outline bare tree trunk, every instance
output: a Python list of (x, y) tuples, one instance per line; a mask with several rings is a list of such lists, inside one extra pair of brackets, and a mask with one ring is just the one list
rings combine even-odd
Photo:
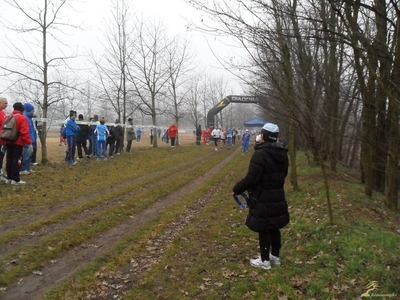
[[(399, 121), (400, 109), (398, 101), (400, 98), (400, 87), (396, 84), (400, 76), (400, 33), (398, 29), (396, 38), (397, 42), (394, 58), (393, 69), (391, 76), (390, 85), (391, 97), (389, 99), (388, 113), (389, 127), (389, 155), (387, 177), (387, 191), (386, 198), (388, 207), (397, 212), (399, 207), (398, 195), (399, 189), (399, 170), (400, 148), (400, 138)], [(400, 11), (397, 9), (397, 28), (400, 28)]]
[[(48, 104), (48, 92), (49, 88), (48, 83), (48, 73), (47, 50), (47, 17), (46, 19), (47, 13), (47, 1), (45, 1), (45, 7), (44, 12), (45, 10), (42, 28), (42, 52), (43, 74), (43, 103), (42, 101), (43, 118), (47, 120)], [(42, 152), (42, 156), (41, 163), (45, 165), (48, 161), (47, 154), (47, 145), (46, 141), (47, 133), (47, 122), (43, 122), (43, 133)]]

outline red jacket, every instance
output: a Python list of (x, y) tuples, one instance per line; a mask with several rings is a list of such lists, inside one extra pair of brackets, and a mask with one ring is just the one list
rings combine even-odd
[[(1, 134), (3, 124), (5, 120), (7, 117), (7, 116), (3, 110), (0, 110), (0, 132)], [(0, 141), (0, 145), (6, 145), (6, 142), (1, 140)]]
[(19, 137), (18, 138), (13, 144), (23, 146), (32, 144), (32, 141), (30, 137), (29, 130), (29, 124), (27, 119), (19, 110), (15, 110), (10, 114), (16, 116), (16, 124), (17, 128), (20, 133)]
[(178, 127), (175, 125), (171, 125), (168, 129), (168, 134), (170, 138), (176, 138), (177, 133), (178, 131)]

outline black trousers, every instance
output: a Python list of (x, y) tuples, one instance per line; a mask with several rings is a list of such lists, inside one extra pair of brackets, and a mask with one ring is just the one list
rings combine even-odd
[(264, 232), (259, 232), (259, 242), (261, 258), (264, 262), (264, 260), (269, 260), (269, 257), (270, 251), (273, 256), (279, 257), (279, 253), (281, 246), (281, 234), (279, 229), (275, 229), (277, 230), (272, 230)]
[(16, 145), (11, 143), (10, 142), (7, 146), (6, 164), (7, 178), (19, 182), (20, 180), (20, 176), (19, 174), (21, 167), (22, 160), (23, 146)]
[(122, 152), (121, 151), (122, 141), (121, 139), (116, 139), (115, 142), (115, 154), (118, 153)]
[(132, 145), (132, 140), (128, 140), (127, 143), (126, 152), (128, 152), (129, 153), (131, 149)]
[[(4, 168), (3, 167), (3, 162), (5, 155), (6, 150), (6, 146), (4, 145), (0, 145), (0, 169)], [(6, 170), (3, 169), (4, 174), (6, 174)]]
[(77, 148), (78, 156), (81, 160), (83, 158), (83, 154), (82, 149), (84, 150), (85, 155), (88, 155), (89, 153), (87, 148), (86, 139), (84, 141), (80, 140), (77, 141)]
[(215, 147), (218, 147), (218, 144), (219, 138), (213, 138), (214, 140)]
[(33, 151), (31, 157), (31, 163), (36, 163), (37, 151), (37, 143), (33, 143), (32, 145), (33, 147)]

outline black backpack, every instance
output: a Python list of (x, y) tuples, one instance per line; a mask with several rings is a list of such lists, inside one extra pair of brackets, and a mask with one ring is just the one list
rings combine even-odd
[(7, 142), (15, 142), (18, 138), (20, 134), (20, 133), (17, 128), (16, 119), (17, 118), (13, 115), (7, 117), (3, 124), (2, 128), (2, 132), (0, 134), (0, 139)]

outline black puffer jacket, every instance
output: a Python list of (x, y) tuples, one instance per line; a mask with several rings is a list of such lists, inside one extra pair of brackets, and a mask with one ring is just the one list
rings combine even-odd
[(116, 140), (121, 139), (122, 139), (123, 135), (123, 129), (121, 125), (117, 125), (114, 129), (114, 137)]
[(287, 149), (281, 147), (276, 143), (263, 143), (255, 146), (255, 152), (251, 159), (247, 175), (234, 186), (233, 191), (237, 196), (245, 191), (249, 191), (249, 214), (246, 220), (246, 225), (252, 230), (258, 232), (274, 229), (281, 229), (289, 223), (289, 217), (288, 206), (285, 198), (284, 187), (285, 178), (288, 172), (288, 162)]

